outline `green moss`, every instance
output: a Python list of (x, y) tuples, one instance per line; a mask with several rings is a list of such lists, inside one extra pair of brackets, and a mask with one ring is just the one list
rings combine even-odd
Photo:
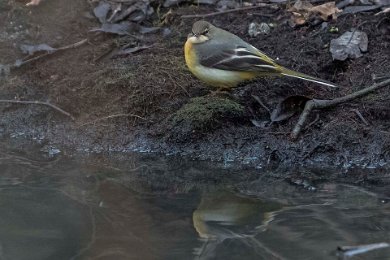
[(175, 126), (180, 125), (185, 125), (189, 127), (194, 130), (201, 130), (214, 129), (220, 126), (223, 121), (235, 119), (242, 117), (244, 113), (244, 108), (239, 104), (232, 100), (227, 98), (211, 97), (201, 97), (193, 98), (189, 103), (185, 105), (179, 110), (175, 114), (173, 118), (173, 123)]

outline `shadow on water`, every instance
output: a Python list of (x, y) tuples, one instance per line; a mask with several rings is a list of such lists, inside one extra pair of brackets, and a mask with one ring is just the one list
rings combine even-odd
[[(212, 164), (136, 154), (120, 158), (93, 155), (86, 157), (49, 156), (41, 147), (32, 147), (15, 149), (3, 142), (0, 149), (0, 259), (205, 259), (344, 259), (337, 251), (338, 246), (349, 246), (385, 242), (390, 242), (390, 207), (386, 200), (375, 193), (362, 188), (343, 184), (321, 183), (314, 192), (269, 178), (259, 172), (219, 168)], [(389, 247), (365, 253), (351, 259), (387, 259), (390, 254)]]

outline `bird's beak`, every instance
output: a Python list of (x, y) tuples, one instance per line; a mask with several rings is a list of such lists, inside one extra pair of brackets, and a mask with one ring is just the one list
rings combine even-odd
[(192, 32), (188, 34), (187, 39), (188, 39), (192, 37), (197, 38), (200, 36)]
[(187, 40), (188, 40), (193, 43), (201, 43), (206, 41), (210, 39), (209, 38), (203, 35), (199, 34), (190, 33), (187, 38)]

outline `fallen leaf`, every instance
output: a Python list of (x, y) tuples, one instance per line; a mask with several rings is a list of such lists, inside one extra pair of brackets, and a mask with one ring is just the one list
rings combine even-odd
[(272, 111), (270, 120), (273, 122), (285, 121), (284, 120), (288, 119), (303, 109), (306, 103), (310, 98), (303, 96), (298, 95), (294, 95), (286, 98), (280, 102), (278, 104), (276, 108)]
[(50, 52), (55, 51), (56, 49), (46, 44), (32, 45), (22, 44), (20, 47), (20, 48), (24, 54), (32, 55), (37, 52), (43, 51)]
[(305, 23), (310, 19), (318, 15), (323, 21), (327, 21), (331, 17), (336, 20), (338, 13), (343, 12), (335, 6), (335, 2), (330, 2), (322, 4), (323, 5), (314, 6), (309, 2), (305, 0), (297, 0), (293, 6), (289, 10), (292, 14), (292, 20), (294, 24), (301, 25)]
[(324, 4), (312, 7), (311, 11), (315, 13), (318, 13), (322, 19), (322, 20), (326, 21), (331, 15), (332, 19), (336, 19), (337, 18), (336, 14), (342, 12), (342, 11), (338, 9), (335, 5), (335, 2), (327, 2), (329, 3), (324, 3)]
[(97, 32), (95, 31), (102, 32), (111, 33), (121, 35), (127, 35), (134, 30), (136, 26), (134, 24), (127, 21), (123, 21), (123, 22), (115, 24), (105, 23), (99, 28), (93, 29), (89, 31), (93, 32)]
[(355, 30), (346, 32), (338, 38), (331, 40), (330, 45), (330, 51), (334, 60), (339, 60), (343, 61), (349, 58), (358, 58), (362, 56), (362, 52), (366, 52), (368, 47), (368, 38), (366, 33), (359, 31)]
[(373, 0), (373, 2), (377, 5), (379, 5), (384, 7), (388, 6), (386, 7), (390, 6), (390, 0)]
[(358, 13), (363, 12), (375, 10), (380, 8), (380, 6), (375, 5), (371, 5), (369, 6), (349, 6), (345, 7), (341, 15), (350, 14)]
[(133, 21), (135, 22), (139, 22), (143, 21), (146, 17), (152, 14), (153, 14), (154, 10), (149, 4), (151, 4), (147, 1), (138, 1), (126, 8), (120, 12), (118, 12), (118, 15), (111, 21), (116, 22), (118, 22), (126, 19), (127, 20)]
[(111, 6), (112, 12), (112, 13), (108, 19), (107, 21), (110, 22), (113, 20), (116, 15), (122, 11), (122, 3), (117, 3), (119, 4), (116, 4), (115, 8), (112, 8)]
[(111, 9), (111, 5), (109, 3), (102, 1), (101, 1), (98, 6), (96, 6), (93, 10), (95, 17), (98, 18), (99, 22), (103, 24), (104, 23), (106, 22), (108, 13)]

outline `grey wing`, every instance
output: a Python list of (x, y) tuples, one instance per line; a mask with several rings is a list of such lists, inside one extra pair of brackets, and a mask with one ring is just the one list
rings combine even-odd
[(221, 50), (217, 50), (212, 54), (208, 56), (200, 58), (200, 64), (207, 67), (225, 70), (238, 71), (263, 72), (266, 73), (279, 73), (280, 69), (270, 58), (258, 51), (258, 53), (254, 53), (254, 52), (245, 47), (237, 46), (236, 48)]

